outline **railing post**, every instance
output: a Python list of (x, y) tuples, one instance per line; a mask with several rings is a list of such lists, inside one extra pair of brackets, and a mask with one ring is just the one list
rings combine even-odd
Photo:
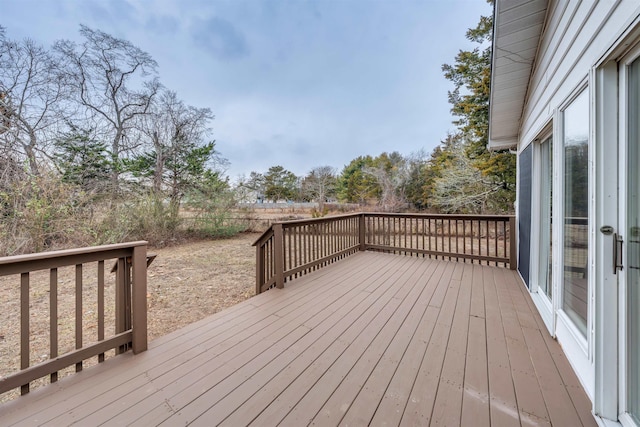
[(132, 263), (132, 345), (133, 353), (136, 354), (147, 350), (148, 343), (147, 342), (147, 245), (136, 246), (133, 248)]
[(264, 265), (265, 267), (264, 258), (264, 246), (261, 244), (256, 244), (256, 295), (260, 294), (262, 287), (264, 284)]
[(517, 253), (516, 230), (516, 218), (512, 215), (509, 219), (509, 237), (510, 253), (509, 262), (511, 270), (517, 270)]
[(283, 226), (280, 222), (273, 225), (274, 235), (274, 262), (276, 282), (276, 287), (281, 289), (284, 288), (284, 249)]
[(359, 214), (359, 243), (360, 247), (359, 250), (362, 251), (366, 251), (366, 217), (364, 213)]

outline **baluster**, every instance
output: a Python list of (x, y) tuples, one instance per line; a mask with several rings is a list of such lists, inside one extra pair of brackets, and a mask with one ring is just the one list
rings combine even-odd
[(435, 250), (436, 252), (435, 259), (438, 259), (438, 254), (437, 256), (439, 239), (438, 228), (438, 219), (434, 217), (435, 238)]
[[(517, 253), (516, 242), (516, 226), (515, 217), (510, 217), (509, 220), (509, 262), (511, 270), (516, 270), (517, 266), (516, 257)], [(506, 235), (505, 238), (506, 241)]]
[[(421, 230), (420, 234), (422, 235), (422, 250), (424, 250), (426, 249), (425, 244), (425, 237), (426, 233), (425, 226), (425, 219), (423, 218), (420, 219), (421, 226)], [(425, 253), (423, 251), (422, 255), (423, 259), (425, 257)]]
[[(455, 222), (455, 250), (457, 256), (459, 253), (459, 221), (456, 217)], [(459, 257), (456, 257), (456, 262), (459, 262)]]
[(393, 253), (395, 254), (399, 253), (395, 250), (396, 247), (397, 249), (398, 245), (396, 242), (396, 238), (398, 238), (399, 241), (399, 236), (397, 231), (396, 230), (396, 218), (394, 217), (389, 217), (389, 219), (392, 223), (393, 231), (392, 230), (393, 241), (393, 245), (394, 249)]
[[(507, 248), (507, 225), (506, 221), (502, 221), (502, 256), (506, 258), (508, 258), (507, 253), (508, 255)], [(507, 263), (503, 264), (506, 268), (507, 264)]]
[[(427, 222), (428, 224), (428, 247), (429, 251), (431, 251), (432, 248), (432, 218), (428, 218)], [(429, 258), (432, 258), (432, 256), (431, 252), (429, 254)]]
[[(25, 273), (21, 273), (21, 285), (20, 289), (21, 307), (21, 320), (20, 324), (21, 334), (21, 369), (25, 369), (29, 367), (30, 363), (30, 323), (29, 303), (30, 283), (29, 272)], [(29, 394), (29, 383), (28, 383), (21, 386), (21, 395)]]
[[(486, 254), (485, 254), (487, 257), (490, 256), (490, 252), (489, 227), (489, 221), (487, 218), (485, 226), (486, 240)], [(490, 265), (490, 261), (487, 261), (487, 265)]]
[[(471, 245), (470, 250), (470, 254), (473, 255), (474, 253), (474, 235), (473, 224), (473, 220), (470, 220), (470, 241)], [(471, 261), (472, 265), (474, 263), (474, 259), (472, 258), (471, 257)]]
[[(408, 218), (404, 217), (403, 217), (401, 221), (402, 224), (403, 222), (404, 228), (404, 241), (402, 245), (402, 247), (406, 249), (408, 248), (407, 242), (407, 238), (406, 219)], [(407, 252), (405, 249), (404, 254), (406, 257)]]
[[(82, 294), (83, 290), (82, 275), (82, 264), (77, 264), (75, 267), (75, 307), (76, 312), (75, 327), (75, 349), (81, 349), (83, 344), (83, 313)], [(77, 362), (75, 369), (77, 373), (83, 370), (83, 362)]]
[[(105, 284), (104, 279), (104, 267), (105, 263), (103, 259), (102, 261), (98, 261), (97, 273), (98, 277), (98, 290), (97, 288), (98, 296), (97, 294), (98, 300), (97, 302), (98, 306), (98, 326), (97, 337), (98, 341), (104, 341), (104, 314), (105, 310), (104, 301), (104, 288)], [(105, 354), (101, 352), (98, 356), (99, 364), (105, 360)]]
[[(449, 218), (447, 218), (448, 227), (448, 245), (447, 252), (450, 253), (452, 252), (451, 237), (451, 219)], [(449, 257), (449, 261), (453, 260), (452, 259), (450, 255)]]
[(286, 241), (284, 242), (286, 245), (286, 250), (285, 254), (289, 254), (286, 256), (284, 261), (285, 265), (285, 271), (291, 270), (292, 268), (292, 261), (291, 263), (292, 258), (291, 229), (287, 228), (282, 231), (285, 233), (286, 237)]
[[(482, 234), (482, 227), (481, 222), (478, 218), (477, 222), (478, 224), (478, 255), (481, 256), (482, 256), (481, 244)], [(481, 259), (479, 259), (477, 263), (482, 264)]]
[[(58, 355), (58, 285), (58, 272), (57, 268), (50, 268), (50, 287), (49, 291), (50, 309), (50, 359), (55, 359)], [(50, 382), (53, 383), (58, 380), (58, 372), (54, 372), (50, 374)]]
[[(498, 250), (498, 220), (495, 220), (493, 225), (494, 237), (493, 236), (494, 242), (494, 255), (497, 259), (499, 257)], [(496, 261), (494, 266), (498, 266), (498, 261)]]
[[(294, 267), (296, 268), (300, 266), (299, 261), (299, 228), (295, 226), (292, 230), (293, 236), (293, 254), (294, 258), (293, 263)], [(296, 277), (300, 277), (301, 275), (300, 273), (296, 273)]]

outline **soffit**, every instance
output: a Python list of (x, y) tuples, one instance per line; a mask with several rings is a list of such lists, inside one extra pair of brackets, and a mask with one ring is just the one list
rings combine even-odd
[(494, 14), (494, 27), (492, 67), (491, 72), (491, 90), (489, 110), (489, 149), (504, 149), (517, 145), (522, 115), (525, 103), (529, 81), (532, 73), (540, 39), (542, 34), (549, 0), (496, 0)]

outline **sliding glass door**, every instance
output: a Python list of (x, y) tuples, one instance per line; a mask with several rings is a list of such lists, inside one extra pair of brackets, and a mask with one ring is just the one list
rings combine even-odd
[(539, 261), (538, 284), (538, 291), (546, 296), (550, 302), (552, 298), (552, 233), (552, 174), (553, 170), (552, 163), (553, 154), (552, 145), (552, 138), (548, 138), (540, 145), (540, 196), (540, 212)]
[(626, 116), (627, 128), (627, 161), (626, 168), (627, 172), (626, 247), (626, 271), (626, 302), (623, 316), (626, 332), (621, 338), (626, 348), (623, 365), (626, 365), (626, 374), (622, 384), (626, 381), (626, 412), (635, 423), (640, 424), (640, 59), (636, 59), (628, 67), (627, 112)]
[(589, 217), (589, 185), (588, 181), (589, 165), (588, 161), (589, 151), (589, 115), (588, 92), (585, 90), (566, 107), (563, 113), (563, 155), (564, 159), (563, 226), (563, 285), (561, 298), (563, 311), (582, 335), (586, 338), (588, 321), (588, 269), (589, 235), (588, 231)]

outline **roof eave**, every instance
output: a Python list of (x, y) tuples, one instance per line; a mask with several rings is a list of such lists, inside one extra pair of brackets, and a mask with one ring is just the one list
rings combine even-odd
[[(491, 80), (491, 90), (489, 104), (489, 135), (488, 149), (493, 151), (512, 148), (518, 145), (521, 122), (526, 102), (529, 84), (534, 68), (548, 8), (548, 0), (496, 0), (493, 19), (494, 29), (492, 45)], [(514, 85), (515, 80), (523, 83)]]
[(489, 151), (499, 151), (516, 148), (518, 144), (518, 138), (511, 138), (504, 140), (495, 140), (489, 139), (487, 147)]

